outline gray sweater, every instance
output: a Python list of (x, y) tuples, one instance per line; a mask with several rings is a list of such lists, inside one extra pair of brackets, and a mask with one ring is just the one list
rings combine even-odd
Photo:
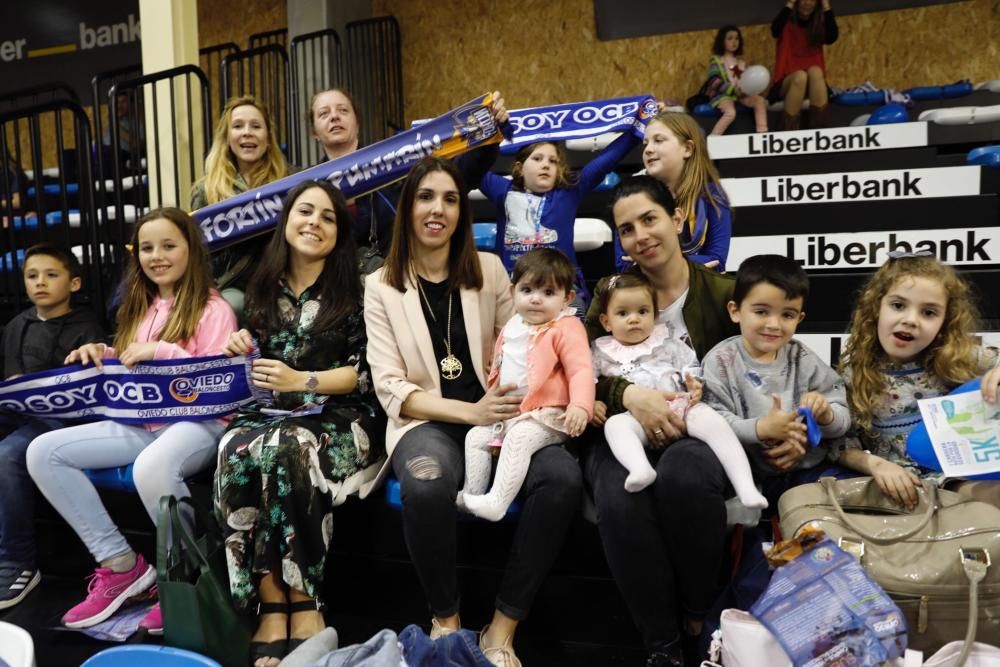
[[(821, 429), (824, 440), (844, 436), (851, 423), (844, 384), (840, 376), (805, 345), (794, 339), (779, 350), (775, 362), (763, 363), (753, 360), (745, 349), (740, 335), (725, 340), (712, 349), (703, 360), (704, 400), (727, 420), (760, 472), (775, 473), (761, 452), (762, 443), (756, 433), (756, 420), (767, 415), (773, 407), (772, 394), (780, 394), (782, 409), (792, 411), (800, 405), (802, 395), (813, 390), (823, 394), (831, 405), (834, 415), (833, 421)], [(812, 468), (828, 457), (828, 449), (822, 441), (819, 446), (809, 449), (799, 468)]]

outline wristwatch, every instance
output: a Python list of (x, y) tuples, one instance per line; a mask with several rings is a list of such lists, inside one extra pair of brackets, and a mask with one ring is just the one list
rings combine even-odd
[(307, 379), (305, 382), (305, 387), (308, 392), (314, 393), (318, 390), (319, 382), (316, 373), (312, 371), (307, 371)]

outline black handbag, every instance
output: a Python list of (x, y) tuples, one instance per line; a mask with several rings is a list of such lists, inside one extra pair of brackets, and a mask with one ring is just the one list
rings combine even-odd
[[(157, 583), (164, 624), (164, 639), (166, 644), (194, 651), (215, 659), (225, 667), (244, 667), (248, 663), (250, 635), (234, 608), (229, 590), (224, 541), (217, 524), (211, 516), (205, 516), (186, 498), (179, 501), (173, 496), (165, 496), (160, 500), (157, 534)], [(195, 539), (183, 521), (179, 503), (188, 505), (205, 526), (205, 534)], [(168, 547), (168, 536), (172, 530), (173, 544)]]
[(367, 245), (363, 245), (358, 248), (358, 258), (359, 270), (362, 278), (376, 271), (384, 265), (385, 259), (380, 249), (378, 240), (374, 200), (370, 205), (370, 227), (368, 241)]

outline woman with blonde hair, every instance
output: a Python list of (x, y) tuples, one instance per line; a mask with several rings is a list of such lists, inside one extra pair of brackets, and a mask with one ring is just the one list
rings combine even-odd
[[(273, 120), (266, 106), (253, 96), (232, 97), (227, 103), (215, 127), (212, 144), (205, 165), (205, 175), (194, 184), (191, 196), (191, 209), (200, 209), (287, 176), (291, 170), (278, 144)], [(255, 265), (267, 240), (267, 235), (238, 244), (217, 254), (213, 260), (213, 272), (222, 295), (234, 308), (238, 314), (242, 312), (244, 290), (250, 273), (249, 268)]]

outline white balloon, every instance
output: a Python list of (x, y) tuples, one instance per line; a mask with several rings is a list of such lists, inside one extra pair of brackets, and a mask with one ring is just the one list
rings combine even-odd
[(740, 89), (744, 95), (758, 95), (763, 93), (767, 88), (770, 82), (770, 74), (767, 68), (761, 65), (750, 65), (743, 73), (740, 78)]

